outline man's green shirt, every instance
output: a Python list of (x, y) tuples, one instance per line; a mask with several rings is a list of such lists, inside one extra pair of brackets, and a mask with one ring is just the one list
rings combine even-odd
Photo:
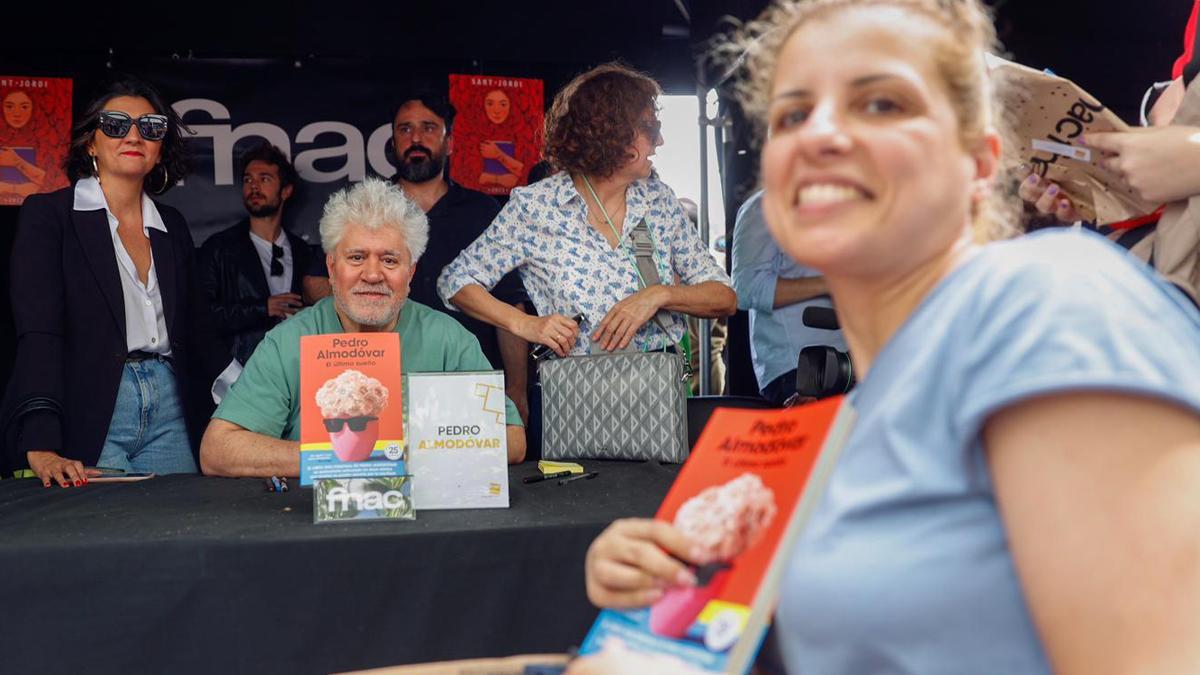
[[(230, 422), (257, 433), (288, 440), (300, 440), (300, 337), (307, 335), (344, 333), (331, 296), (326, 297), (311, 307), (297, 313), (267, 333), (245, 365), (243, 373), (223, 399), (213, 416)], [(403, 373), (488, 371), (494, 369), (484, 356), (475, 337), (452, 318), (409, 299), (404, 305), (395, 329), (401, 340), (401, 367)], [(513, 403), (506, 398), (507, 425), (521, 425), (520, 417)]]

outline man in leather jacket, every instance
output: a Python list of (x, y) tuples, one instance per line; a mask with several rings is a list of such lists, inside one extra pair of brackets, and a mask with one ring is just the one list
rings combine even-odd
[(198, 269), (201, 285), (210, 300), (217, 328), (232, 339), (232, 357), (244, 365), (267, 331), (302, 308), (301, 291), (302, 279), (312, 253), (308, 243), (282, 228), (283, 205), (293, 194), (297, 174), (285, 155), (274, 146), (264, 142), (249, 150), (242, 158), (242, 195), (249, 217), (235, 225), (210, 237), (201, 248)]

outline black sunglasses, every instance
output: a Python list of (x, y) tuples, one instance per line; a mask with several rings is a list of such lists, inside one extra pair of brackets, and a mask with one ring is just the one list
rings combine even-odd
[(370, 416), (357, 416), (359, 417), (323, 419), (323, 422), (327, 432), (334, 433), (341, 431), (344, 426), (348, 426), (351, 432), (361, 432), (365, 430), (369, 422), (379, 418)]
[(639, 128), (646, 133), (649, 139), (656, 140), (661, 136), (662, 122), (658, 119), (651, 121), (644, 121), (639, 122)]
[(168, 132), (169, 122), (167, 115), (153, 113), (140, 115), (136, 120), (126, 113), (118, 111), (103, 111), (98, 114), (97, 128), (108, 137), (121, 139), (127, 135), (132, 125), (136, 123), (140, 134), (145, 141), (162, 141)]
[(284, 271), (282, 260), (284, 253), (284, 249), (278, 245), (272, 243), (272, 257), (270, 265), (270, 276), (279, 276), (283, 275)]

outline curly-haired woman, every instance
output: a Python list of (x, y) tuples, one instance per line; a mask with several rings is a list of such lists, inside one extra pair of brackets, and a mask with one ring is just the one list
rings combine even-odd
[[(438, 286), (440, 296), (468, 314), (550, 348), (560, 356), (626, 349), (653, 350), (669, 348), (681, 339), (687, 327), (682, 314), (709, 318), (730, 315), (737, 307), (730, 281), (693, 230), (672, 190), (654, 176), (650, 158), (661, 143), (660, 124), (656, 118), (655, 100), (661, 90), (652, 78), (617, 64), (606, 64), (578, 76), (556, 96), (547, 119), (545, 155), (560, 173), (533, 185), (517, 189), (490, 227), (442, 272)], [(517, 269), (540, 316), (528, 316), (491, 296), (488, 290), (511, 269)], [(654, 260), (661, 284), (644, 284), (637, 268), (630, 232), (644, 221), (655, 245)], [(659, 311), (668, 336), (651, 320)], [(583, 314), (582, 326), (566, 317)]]

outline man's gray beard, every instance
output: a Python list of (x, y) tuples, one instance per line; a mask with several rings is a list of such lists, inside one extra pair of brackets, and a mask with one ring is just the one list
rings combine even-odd
[(352, 321), (360, 326), (375, 327), (383, 327), (397, 319), (405, 303), (401, 303), (397, 308), (395, 312), (388, 315), (377, 321), (373, 318), (368, 318), (361, 315), (357, 315), (351, 308), (343, 304), (341, 299), (337, 292), (336, 286), (331, 277), (330, 281), (331, 293), (335, 304), (335, 308)]
[(398, 174), (402, 180), (412, 183), (423, 183), (441, 176), (444, 170), (446, 158), (445, 154), (432, 155), (426, 160), (415, 164), (404, 160), (399, 161)]

